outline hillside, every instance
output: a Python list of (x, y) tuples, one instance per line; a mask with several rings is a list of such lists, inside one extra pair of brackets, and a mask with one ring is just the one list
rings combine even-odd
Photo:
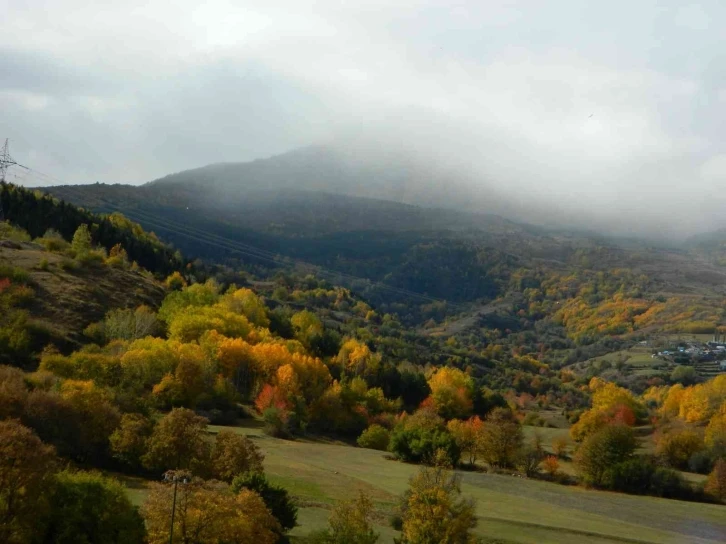
[[(661, 246), (637, 239), (613, 239), (588, 233), (549, 230), (510, 221), (494, 215), (481, 215), (350, 196), (294, 190), (278, 192), (243, 189), (243, 180), (233, 185), (231, 174), (218, 180), (203, 169), (170, 176), (140, 187), (113, 185), (65, 186), (47, 188), (51, 194), (104, 213), (120, 211), (190, 255), (247, 269), (264, 278), (281, 269), (305, 271), (352, 288), (384, 311), (393, 311), (418, 325), (430, 317), (422, 306), (439, 305), (447, 316), (460, 315), (465, 321), (443, 331), (471, 332), (494, 324), (495, 314), (484, 320), (478, 318), (481, 308), (494, 303), (512, 331), (532, 326), (519, 321), (528, 316), (538, 320), (553, 314), (556, 307), (583, 290), (584, 303), (606, 320), (617, 307), (599, 308), (604, 296), (616, 296), (618, 288), (601, 293), (592, 292), (587, 284), (603, 274), (616, 276), (626, 270), (631, 284), (639, 286), (630, 293), (632, 311), (626, 328), (600, 328), (610, 335), (641, 329), (653, 332), (687, 321), (708, 322), (712, 328), (724, 324), (721, 306), (725, 293), (726, 270), (713, 255), (699, 246), (680, 248)], [(533, 294), (532, 288), (545, 282), (559, 282), (571, 276), (562, 292)], [(219, 201), (208, 186), (217, 184), (234, 193)], [(635, 325), (633, 318), (653, 308), (649, 318)], [(534, 313), (532, 304), (546, 302), (542, 297), (552, 299)], [(504, 308), (501, 300), (512, 303)]]
[(185, 264), (177, 251), (120, 214), (100, 216), (40, 193), (4, 183), (0, 185), (1, 212), (7, 220), (0, 222), (0, 361), (28, 368), (36, 366), (40, 351), (50, 345), (66, 353), (90, 341), (83, 331), (90, 324), (98, 322), (113, 310), (146, 306), (153, 310), (158, 307), (167, 291), (159, 281), (172, 272), (182, 270), (188, 274), (203, 274), (196, 268)]
[(28, 311), (34, 330), (43, 332), (48, 335), (44, 340), (65, 351), (75, 348), (88, 341), (82, 334), (85, 327), (94, 322), (101, 320), (107, 312), (117, 308), (134, 308), (141, 305), (157, 308), (166, 293), (164, 287), (147, 274), (135, 271), (103, 266), (74, 266), (72, 261), (61, 254), (48, 251), (40, 244), (24, 242), (4, 245), (0, 234), (0, 269), (19, 269), (27, 274), (26, 283), (34, 293), (31, 300), (22, 306)]

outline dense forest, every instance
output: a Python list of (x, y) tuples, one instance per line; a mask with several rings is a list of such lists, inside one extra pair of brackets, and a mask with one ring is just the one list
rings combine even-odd
[(180, 253), (161, 241), (154, 235), (145, 231), (137, 224), (118, 214), (99, 216), (38, 191), (32, 191), (3, 181), (0, 185), (0, 217), (26, 230), (32, 238), (43, 236), (49, 229), (56, 232), (69, 241), (80, 225), (87, 224), (94, 243), (109, 249), (120, 243), (131, 260), (148, 270), (164, 275), (183, 268), (185, 264)]

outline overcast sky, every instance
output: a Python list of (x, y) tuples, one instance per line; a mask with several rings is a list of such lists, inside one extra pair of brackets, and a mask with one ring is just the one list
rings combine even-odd
[[(683, 233), (726, 224), (726, 2), (718, 0), (700, 2), (635, 0), (506, 1), (414, 0), (318, 1), (292, 0), (176, 2), (0, 0), (0, 137), (9, 137), (14, 159), (66, 183), (141, 183), (177, 171), (221, 161), (244, 161), (319, 142), (346, 141), (356, 133), (379, 146), (400, 147), (460, 170), (487, 187), (564, 209), (584, 209), (599, 221), (625, 222), (627, 228), (680, 229)], [(47, 179), (15, 169), (9, 179), (31, 185), (47, 184)]]

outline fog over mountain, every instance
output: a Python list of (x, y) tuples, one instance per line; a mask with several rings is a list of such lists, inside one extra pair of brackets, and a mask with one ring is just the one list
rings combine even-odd
[(726, 4), (717, 0), (686, 4), (678, 1), (608, 2), (555, 1), (445, 2), (440, 0), (355, 2), (268, 0), (261, 2), (177, 2), (173, 10), (162, 2), (48, 2), (44, 9), (10, 0), (0, 23), (0, 94), (3, 98), (1, 137), (10, 137), (14, 159), (54, 178), (15, 169), (8, 180), (30, 185), (101, 182), (138, 184), (206, 164), (244, 162), (271, 156), (288, 184), (418, 204), (491, 211), (520, 220), (666, 238), (677, 238), (726, 226), (726, 134), (726, 76), (722, 29), (726, 20)]

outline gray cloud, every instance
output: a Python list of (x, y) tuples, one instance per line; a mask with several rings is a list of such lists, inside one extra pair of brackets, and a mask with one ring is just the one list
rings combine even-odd
[[(245, 2), (98, 2), (67, 1), (23, 2), (8, 0), (0, 26), (0, 92), (2, 137), (10, 137), (16, 159), (68, 183), (107, 182), (140, 183), (169, 173), (214, 162), (248, 160), (316, 142), (330, 142), (377, 159), (393, 152), (424, 160), (462, 180), (457, 199), (477, 209), (497, 194), (510, 203), (504, 211), (525, 218), (570, 217), (571, 221), (628, 232), (683, 234), (726, 225), (722, 211), (726, 198), (726, 55), (722, 33), (726, 17), (726, 4), (718, 0), (687, 4), (680, 1), (514, 1), (372, 0), (361, 2), (268, 0)], [(30, 175), (20, 181), (32, 185), (49, 181)]]

